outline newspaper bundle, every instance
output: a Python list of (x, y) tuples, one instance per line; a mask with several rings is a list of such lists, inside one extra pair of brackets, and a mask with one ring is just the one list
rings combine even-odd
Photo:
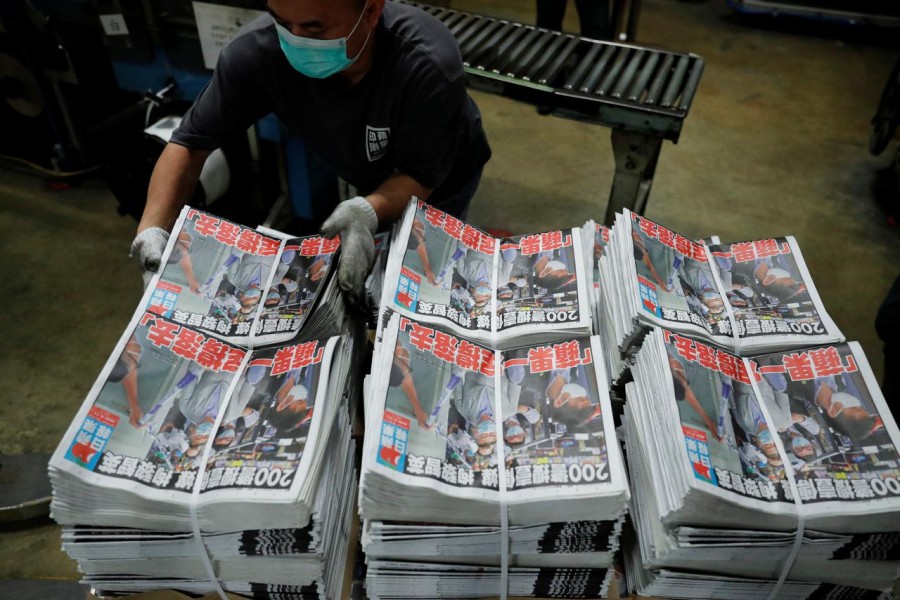
[[(668, 569), (650, 570), (642, 567), (640, 554), (634, 544), (625, 544), (625, 578), (630, 588), (641, 596), (690, 599), (741, 600), (769, 600), (773, 598), (789, 600), (834, 600), (841, 599), (864, 600), (893, 600), (891, 593), (850, 586), (789, 580), (783, 582), (779, 585), (775, 579), (770, 580), (701, 572)], [(740, 557), (732, 562), (740, 562)]]
[(420, 201), (412, 200), (400, 224), (390, 250), (381, 305), (405, 316), (496, 348), (558, 340), (591, 333), (591, 306), (588, 286), (590, 264), (587, 259), (591, 244), (582, 245), (581, 228), (499, 239)]
[(790, 236), (727, 244), (708, 244), (691, 240), (626, 209), (617, 216), (599, 265), (601, 309), (601, 323), (612, 331), (618, 347), (627, 357), (636, 347), (649, 326), (658, 326), (706, 340), (742, 356), (760, 353), (844, 341), (843, 335), (828, 315), (818, 295), (796, 241)]
[[(202, 534), (202, 540), (214, 568), (216, 577), (226, 590), (268, 598), (276, 591), (287, 597), (306, 598), (329, 597), (325, 592), (333, 591), (333, 597), (340, 597), (347, 546), (351, 533), (354, 494), (357, 479), (352, 466), (353, 448), (346, 416), (340, 412), (335, 421), (337, 432), (330, 440), (310, 522), (306, 528), (249, 530)], [(130, 593), (156, 589), (176, 589), (191, 593), (210, 592), (210, 581), (193, 533), (102, 527), (63, 527), (63, 549), (77, 562), (84, 581), (95, 589), (118, 593)]]
[[(49, 472), (53, 486), (52, 515), (65, 529), (66, 546), (90, 583), (101, 591), (123, 592), (170, 587), (205, 593), (218, 588), (259, 596), (277, 588), (288, 597), (334, 597), (348, 541), (347, 524), (352, 506), (353, 467), (344, 459), (350, 452), (348, 403), (353, 387), (348, 374), (359, 357), (358, 327), (350, 320), (338, 323), (323, 297), (332, 288), (329, 265), (336, 243), (319, 237), (288, 239), (244, 228), (193, 209), (183, 211), (163, 256), (165, 268), (151, 281), (139, 307), (50, 460)], [(304, 531), (313, 541), (290, 552), (298, 563), (285, 571), (276, 565), (290, 560), (276, 553), (263, 559), (220, 548), (223, 540), (271, 529)], [(310, 340), (307, 328), (343, 334)], [(74, 535), (85, 527), (92, 531), (93, 543)], [(261, 290), (267, 290), (268, 300), (260, 302)]]
[(604, 520), (617, 518), (623, 513), (628, 494), (620, 452), (616, 443), (607, 391), (603, 384), (600, 341), (595, 337), (497, 352), (396, 314), (391, 319), (373, 361), (372, 378), (367, 384), (367, 427), (364, 448), (360, 503), (363, 516), (376, 520), (444, 522), (450, 524), (499, 525), (501, 500), (506, 503), (511, 524), (547, 524), (548, 511), (561, 512), (572, 520)]
[(411, 597), (472, 597), (499, 593), (504, 580), (510, 595), (542, 596), (550, 585), (562, 598), (587, 593), (605, 594), (628, 494), (621, 455), (615, 438), (599, 337), (583, 337), (498, 351), (394, 313), (381, 333), (366, 386), (367, 425), (363, 451), (359, 509), (364, 519), (363, 546), (368, 557), (367, 591), (372, 598)]
[[(779, 352), (743, 359), (713, 346), (667, 330), (653, 329), (646, 337), (632, 367), (634, 382), (626, 384), (627, 401), (623, 420), (632, 493), (630, 509), (636, 532), (634, 543), (626, 551), (631, 586), (642, 594), (689, 598), (764, 597), (761, 590), (773, 590), (784, 569), (787, 578), (778, 597), (839, 597), (819, 594), (839, 588), (854, 598), (876, 597), (891, 588), (900, 571), (900, 456), (897, 451), (900, 434), (859, 345), (854, 342)], [(748, 596), (738, 595), (752, 583), (759, 587)], [(716, 574), (704, 579), (695, 573)]]

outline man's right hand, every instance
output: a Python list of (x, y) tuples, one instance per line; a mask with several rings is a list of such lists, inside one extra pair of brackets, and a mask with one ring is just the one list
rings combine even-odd
[(146, 287), (153, 275), (159, 270), (161, 259), (169, 238), (169, 233), (158, 227), (150, 227), (138, 233), (132, 243), (129, 256), (137, 260), (141, 268), (145, 287)]

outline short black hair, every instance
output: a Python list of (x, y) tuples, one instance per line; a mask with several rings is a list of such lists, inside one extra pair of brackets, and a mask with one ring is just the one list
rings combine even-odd
[(279, 434), (284, 434), (289, 432), (298, 426), (308, 414), (309, 408), (296, 412), (287, 410), (283, 411), (279, 411), (271, 410), (266, 418), (269, 425), (276, 428)]

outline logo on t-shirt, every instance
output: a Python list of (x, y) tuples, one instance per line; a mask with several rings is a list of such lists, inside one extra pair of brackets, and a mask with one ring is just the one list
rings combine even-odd
[(373, 127), (366, 125), (366, 151), (369, 162), (373, 162), (381, 158), (386, 154), (390, 136), (390, 128), (379, 128)]

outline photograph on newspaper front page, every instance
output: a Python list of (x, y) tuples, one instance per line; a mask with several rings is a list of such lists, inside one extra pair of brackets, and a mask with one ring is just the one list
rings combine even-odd
[(760, 410), (749, 376), (741, 358), (709, 345), (665, 330), (663, 334), (672, 392), (676, 401), (687, 455), (694, 478), (743, 497), (769, 501), (787, 501), (784, 490), (784, 466), (772, 437), (774, 433)]
[[(457, 488), (498, 489), (501, 472), (505, 475), (507, 491), (610, 483), (610, 451), (615, 455), (617, 483), (621, 481), (618, 449), (606, 446), (612, 427), (605, 388), (598, 387), (596, 339), (582, 338), (560, 343), (527, 347), (498, 354), (502, 363), (497, 367), (494, 351), (405, 318), (394, 319), (384, 340), (392, 355), (383, 412), (377, 455), (377, 464), (424, 481), (432, 479)], [(498, 463), (502, 447), (503, 465)]]
[(202, 334), (151, 312), (146, 312), (124, 340), (124, 348), (111, 358), (82, 409), (88, 413), (75, 421), (65, 446), (65, 461), (103, 476), (131, 481), (151, 489), (191, 491), (207, 445), (209, 445), (207, 476), (202, 485), (204, 491), (223, 488), (264, 489), (290, 489), (294, 478), (302, 476), (301, 461), (308, 438), (318, 432), (315, 408), (321, 374), (331, 358), (331, 344), (316, 341), (259, 349), (242, 369), (247, 351)]
[(331, 344), (314, 340), (298, 344), (281, 345), (254, 351), (250, 360), (240, 376), (215, 436), (208, 466), (210, 477), (204, 489), (229, 488), (289, 489), (294, 479), (304, 475), (304, 451), (319, 433), (321, 417), (316, 413), (320, 387), (326, 385), (321, 379), (331, 360)]
[(806, 268), (795, 240), (791, 236), (754, 241), (710, 246), (718, 278), (734, 316), (737, 335), (746, 340), (761, 336), (780, 337), (793, 340), (799, 346), (817, 343), (816, 337), (825, 335), (836, 328), (829, 317), (821, 308), (821, 302)]
[(803, 503), (862, 500), (900, 496), (900, 459), (896, 444), (896, 425), (877, 387), (872, 387), (865, 374), (869, 367), (857, 344), (839, 344), (784, 353), (774, 353), (754, 358), (762, 375), (757, 385), (773, 425), (773, 432), (779, 436), (793, 467)]
[(386, 305), (404, 309), (431, 322), (448, 322), (465, 331), (490, 331), (493, 291), (496, 285), (494, 274), (494, 259), (496, 240), (487, 234), (419, 200), (405, 215), (399, 241), (404, 241), (403, 232), (407, 233), (406, 245), (399, 268), (399, 281), (396, 288), (388, 291), (392, 296)]
[(637, 283), (641, 300), (641, 308), (660, 322), (682, 325), (698, 333), (707, 335), (719, 333), (717, 328), (723, 320), (727, 321), (727, 314), (703, 245), (682, 236), (641, 216), (628, 213), (631, 218), (631, 250), (638, 279)]
[(299, 330), (329, 275), (332, 259), (339, 246), (339, 240), (315, 236), (282, 240), (186, 206), (175, 226), (165, 253), (161, 273), (153, 285), (147, 308), (183, 324), (233, 343), (245, 344), (257, 319), (257, 343), (275, 343), (290, 339)]
[(213, 434), (216, 418), (228, 402), (228, 391), (245, 357), (245, 350), (201, 334), (152, 312), (145, 312), (133, 329), (126, 333), (121, 351), (110, 359), (82, 410), (88, 413), (75, 421), (63, 444), (67, 448), (64, 458), (72, 464), (108, 477), (128, 480), (151, 488), (190, 491), (203, 448)]
[(557, 339), (573, 333), (590, 334), (589, 272), (579, 229), (532, 234), (499, 240), (424, 203), (410, 203), (399, 230), (397, 245), (392, 250), (386, 274), (383, 304), (405, 315), (498, 347), (508, 347), (528, 335), (541, 339)]
[[(586, 316), (581, 311), (589, 309), (589, 301), (582, 306), (582, 299), (587, 299), (583, 257), (579, 230), (564, 230), (501, 239), (497, 286), (498, 316), (497, 327), (499, 331), (522, 330), (524, 326), (538, 324), (550, 326), (562, 325), (584, 321)], [(579, 275), (583, 278), (579, 287)]]

